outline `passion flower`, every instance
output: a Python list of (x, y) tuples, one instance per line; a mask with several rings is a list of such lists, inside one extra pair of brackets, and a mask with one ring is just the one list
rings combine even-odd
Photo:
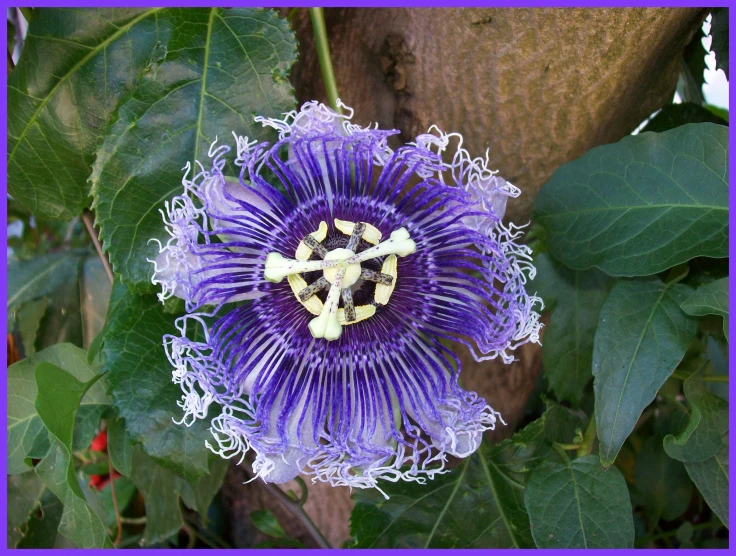
[[(280, 119), (255, 118), (279, 132), (279, 140), (272, 145), (235, 136), (239, 179), (225, 177), (229, 146), (210, 147), (211, 168), (186, 169), (183, 194), (167, 203), (163, 221), (171, 237), (158, 251), (153, 282), (161, 286), (160, 300), (176, 295), (186, 301), (187, 314), (176, 322), (181, 334), (163, 338), (176, 382), (182, 386), (183, 423), (209, 418), (214, 441), (207, 445), (223, 457), (243, 456), (250, 448), (255, 452), (254, 473), (268, 482), (284, 483), (301, 472), (335, 485), (376, 488), (378, 479), (423, 481), (444, 470), (447, 456), (465, 457), (477, 450), (484, 430), (492, 429), (501, 416), (475, 394), (459, 387), (461, 363), (451, 346), (464, 343), (477, 361), (498, 357), (510, 363), (515, 347), (538, 339), (540, 325), (534, 305), (542, 301), (525, 293), (525, 282), (534, 272), (528, 247), (516, 243), (520, 228), (501, 224), (507, 199), (520, 191), (487, 168), (487, 159), (469, 157), (458, 134), (444, 134), (436, 128), (393, 151), (386, 140), (397, 132), (351, 124), (352, 110), (343, 116), (314, 101)], [(442, 159), (450, 144), (458, 142), (451, 160)]]

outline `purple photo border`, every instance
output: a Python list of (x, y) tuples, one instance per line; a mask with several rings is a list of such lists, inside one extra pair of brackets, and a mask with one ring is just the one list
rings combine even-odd
[[(692, 1), (651, 2), (611, 0), (605, 1), (555, 1), (529, 0), (521, 2), (478, 0), (461, 0), (457, 3), (450, 0), (404, 0), (398, 3), (390, 0), (360, 1), (342, 1), (324, 0), (319, 4), (325, 7), (545, 7), (715, 7), (714, 4), (724, 4), (723, 0), (714, 2)], [(133, 7), (169, 6), (176, 7), (201, 7), (220, 6), (224, 2), (181, 0), (177, 1), (161, 0), (154, 2), (143, 0), (113, 1), (87, 1), (55, 2), (51, 0), (28, 2), (35, 7)], [(0, 149), (4, 154), (0, 159), (2, 179), (2, 193), (7, 196), (7, 60), (2, 71), (2, 89), (0, 93), (0, 117), (3, 127), (0, 137)], [(2, 385), (0, 405), (4, 420), (2, 450), (0, 457), (0, 476), (6, 476), (7, 460), (7, 380)], [(280, 7), (312, 7), (315, 3), (298, 0), (289, 2), (240, 2), (237, 6)], [(7, 487), (2, 489), (2, 502), (0, 506), (0, 546), (4, 546), (7, 541)], [(729, 275), (736, 274), (736, 245), (729, 233)], [(0, 294), (7, 300), (7, 255), (0, 278)], [(733, 43), (736, 14), (730, 9), (729, 20), (729, 42)], [(7, 245), (7, 204), (5, 204), (4, 220), (0, 229), (3, 244)], [(677, 549), (678, 554), (709, 552), (713, 549)], [(7, 45), (7, 26), (0, 26), (0, 44)], [(592, 552), (615, 554), (628, 549), (599, 549)], [(729, 206), (736, 204), (736, 190), (729, 188)], [(388, 552), (388, 549), (351, 549), (351, 552)], [(733, 399), (736, 394), (736, 388), (733, 381), (729, 381), (729, 398)], [(729, 107), (735, 104), (736, 93), (729, 87)], [(729, 337), (733, 337), (733, 333), (736, 328), (735, 319), (730, 319)], [(17, 7), (19, 3), (1, 0), (4, 8)], [(736, 424), (734, 412), (729, 412), (730, 431)], [(729, 299), (733, 299), (735, 289), (733, 281), (729, 281)], [(7, 319), (0, 319), (4, 338), (7, 334)], [(259, 553), (280, 552), (281, 549), (254, 549)], [(2, 352), (3, 368), (7, 368), (7, 348)], [(729, 126), (729, 145), (734, 142), (734, 129)], [(730, 488), (729, 497), (729, 507), (733, 507), (734, 489)], [(50, 549), (54, 552), (76, 552), (81, 549)], [(731, 441), (729, 458), (732, 462), (736, 449)], [(733, 165), (735, 155), (729, 148), (729, 166)], [(733, 546), (734, 534), (729, 531), (729, 546)], [(500, 549), (476, 549), (475, 552), (490, 552)], [(28, 552), (49, 552), (49, 550), (23, 550), (24, 554)], [(733, 351), (729, 345), (729, 363), (733, 360)], [(85, 553), (92, 551), (108, 552), (102, 549), (86, 549)], [(735, 221), (729, 212), (729, 228)], [(318, 552), (320, 549), (307, 549), (300, 552)], [(436, 552), (442, 549), (427, 549)], [(390, 550), (394, 555), (398, 550)], [(146, 551), (155, 549), (136, 549)], [(187, 549), (168, 549), (179, 551)]]

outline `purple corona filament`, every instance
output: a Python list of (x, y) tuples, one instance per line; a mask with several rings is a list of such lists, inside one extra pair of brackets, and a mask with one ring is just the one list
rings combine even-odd
[[(535, 307), (542, 300), (525, 292), (526, 279), (534, 277), (530, 248), (516, 243), (521, 229), (501, 224), (507, 199), (520, 191), (487, 168), (487, 159), (469, 157), (458, 134), (445, 134), (434, 127), (411, 143), (392, 151), (386, 138), (399, 132), (354, 126), (351, 109), (345, 117), (316, 102), (307, 102), (300, 111), (286, 114), (283, 120), (255, 118), (280, 133), (274, 145), (236, 136), (238, 179), (224, 176), (228, 146), (211, 146), (211, 169), (186, 167), (183, 195), (173, 198), (162, 212), (170, 239), (159, 247), (153, 282), (161, 286), (160, 300), (175, 296), (185, 299), (187, 315), (176, 320), (180, 335), (166, 335), (163, 340), (176, 382), (182, 387), (183, 424), (210, 418), (213, 441), (206, 444), (223, 458), (242, 457), (251, 449), (255, 452), (254, 473), (268, 482), (283, 483), (301, 472), (335, 485), (378, 489), (377, 479), (424, 482), (445, 470), (446, 456), (467, 457), (477, 449), (484, 433), (502, 419), (482, 398), (459, 387), (460, 361), (447, 342), (465, 344), (477, 361), (500, 357), (506, 364), (514, 359), (510, 352), (526, 342), (538, 342), (540, 325)], [(452, 161), (442, 159), (451, 142), (458, 142)]]

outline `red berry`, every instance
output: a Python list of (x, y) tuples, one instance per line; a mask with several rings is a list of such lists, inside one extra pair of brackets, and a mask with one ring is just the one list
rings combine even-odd
[(105, 452), (107, 447), (107, 433), (103, 430), (95, 437), (90, 446), (91, 450), (101, 452)]

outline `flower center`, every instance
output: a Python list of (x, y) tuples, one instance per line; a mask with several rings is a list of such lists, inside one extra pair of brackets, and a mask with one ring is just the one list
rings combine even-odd
[(338, 269), (344, 269), (341, 285), (343, 289), (351, 287), (360, 279), (361, 273), (361, 268), (360, 263), (347, 263), (346, 260), (356, 254), (352, 250), (344, 248), (337, 248), (327, 253), (324, 258), (325, 261), (340, 260), (340, 265), (333, 267), (328, 267), (324, 269), (324, 278), (331, 284), (335, 284), (337, 280)]
[[(417, 247), (404, 227), (394, 231), (387, 240), (381, 242), (382, 233), (376, 228), (364, 222), (356, 223), (335, 219), (335, 228), (342, 234), (349, 237), (346, 245), (328, 251), (323, 244), (327, 236), (327, 225), (323, 220), (318, 230), (306, 236), (300, 243), (295, 253), (295, 259), (288, 259), (276, 252), (269, 253), (265, 261), (264, 276), (268, 281), (279, 282), (287, 277), (295, 297), (308, 311), (317, 316), (308, 324), (312, 337), (335, 341), (342, 334), (342, 326), (355, 323), (373, 316), (378, 307), (387, 305), (397, 279), (397, 258), (412, 254)], [(366, 283), (374, 283), (373, 299), (366, 304), (356, 306), (352, 295)], [(361, 267), (361, 262), (375, 261), (381, 264), (380, 271)], [(323, 274), (309, 284), (305, 278), (321, 270)], [(324, 300), (320, 296), (324, 290), (329, 290)]]

